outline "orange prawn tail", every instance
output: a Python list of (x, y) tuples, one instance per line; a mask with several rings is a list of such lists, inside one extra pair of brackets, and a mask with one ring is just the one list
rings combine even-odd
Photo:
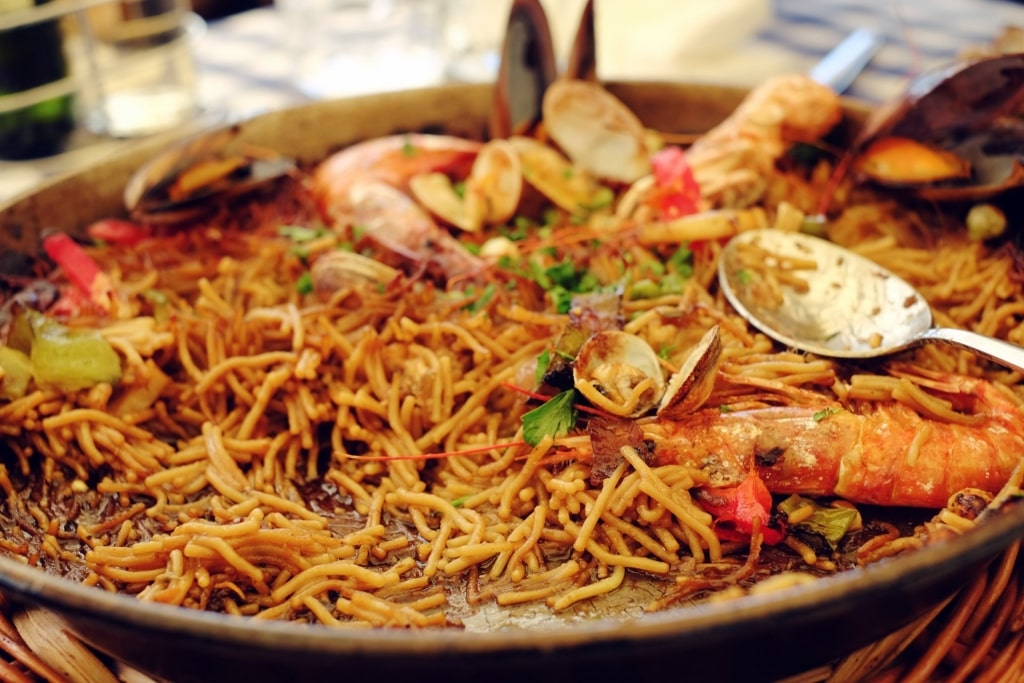
[(991, 383), (973, 378), (942, 379), (938, 374), (922, 379), (939, 397), (963, 411), (958, 421), (923, 415), (907, 405), (896, 403), (879, 405), (875, 411), (861, 417), (859, 447), (846, 454), (839, 470), (834, 493), (850, 500), (887, 505), (943, 507), (952, 495), (967, 488), (977, 488), (993, 494), (1001, 490), (1024, 457), (1024, 414), (1016, 400)]
[(1024, 456), (1024, 415), (1017, 401), (992, 384), (970, 378), (946, 378), (936, 375), (917, 378), (952, 407), (963, 410), (959, 422), (923, 414), (901, 402), (874, 403), (869, 412), (855, 413), (829, 403), (821, 409), (789, 407), (720, 413), (713, 410), (700, 411), (683, 421), (653, 423), (645, 427), (645, 436), (655, 443), (655, 455), (660, 463), (679, 463), (701, 470), (712, 485), (727, 486), (738, 484), (752, 465), (772, 493), (840, 497), (856, 503), (895, 506), (942, 508), (956, 492), (972, 487), (995, 494), (1004, 486)]

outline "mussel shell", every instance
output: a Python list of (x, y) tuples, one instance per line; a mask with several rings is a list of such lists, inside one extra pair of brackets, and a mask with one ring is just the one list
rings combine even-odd
[(912, 180), (908, 178), (868, 176), (872, 181), (888, 187), (907, 188), (920, 198), (935, 201), (980, 201), (1024, 184), (1024, 168), (1019, 160), (1024, 149), (1024, 131), (1020, 131), (1021, 123), (1012, 117), (1024, 104), (1024, 53), (1014, 53), (968, 61), (959, 61), (914, 78), (901, 97), (878, 109), (867, 120), (859, 135), (856, 145), (863, 153), (870, 153), (872, 143), (890, 137), (907, 137), (958, 157), (970, 172), (929, 180)]
[(133, 212), (149, 198), (158, 193), (170, 183), (176, 175), (200, 159), (220, 153), (224, 149), (236, 138), (240, 130), (239, 126), (232, 126), (196, 135), (168, 148), (138, 168), (128, 181), (123, 192), (123, 200), (126, 208)]
[(970, 179), (972, 171), (971, 163), (954, 153), (904, 137), (888, 136), (874, 140), (857, 158), (854, 165), (854, 171), (879, 183), (895, 186), (912, 186), (954, 179)]
[(550, 28), (544, 9), (539, 0), (513, 0), (502, 47), (501, 58), (494, 95), (489, 131), (492, 138), (506, 138), (514, 134), (524, 134), (540, 121), (544, 91), (557, 77), (557, 65)]
[(587, 0), (581, 12), (578, 27), (570, 51), (564, 76), (566, 78), (590, 81), (597, 81), (597, 62), (596, 29), (594, 15), (594, 0)]
[(859, 136), (862, 145), (878, 137), (892, 135), (909, 137), (924, 142), (933, 142), (961, 138), (971, 131), (981, 130), (998, 118), (1014, 111), (1024, 102), (1024, 52), (970, 61), (958, 61), (922, 74), (911, 81), (902, 96), (879, 108), (868, 118)]
[[(1005, 118), (995, 121), (986, 129), (972, 132), (949, 149), (935, 151), (939, 154), (958, 161), (962, 170), (958, 170), (956, 161), (946, 164), (940, 162), (932, 179), (904, 177), (892, 172), (887, 175), (873, 172), (871, 166), (874, 148), (894, 138), (880, 138), (867, 147), (854, 164), (856, 170), (876, 183), (894, 188), (908, 188), (920, 198), (935, 201), (982, 201), (1024, 184), (1024, 123), (1016, 119)], [(904, 154), (904, 159), (912, 155)], [(946, 175), (940, 173), (945, 169)]]
[[(229, 146), (239, 133), (239, 126), (234, 126), (200, 134), (171, 147), (139, 168), (127, 183), (123, 196), (125, 206), (134, 218), (148, 222), (171, 223), (194, 219), (214, 210), (216, 204), (209, 200), (214, 197), (227, 198), (241, 195), (295, 172), (296, 164), (292, 159), (271, 155), (265, 157), (248, 155), (228, 151)], [(219, 164), (222, 172), (213, 173), (209, 181), (184, 192), (176, 191), (176, 183), (185, 173), (203, 164), (212, 166)]]

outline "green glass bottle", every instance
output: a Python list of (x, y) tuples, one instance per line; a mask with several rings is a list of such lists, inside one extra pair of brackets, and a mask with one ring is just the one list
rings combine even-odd
[[(73, 96), (70, 92), (64, 93), (11, 110), (4, 106), (4, 95), (19, 93), (62, 80), (68, 76), (68, 66), (63, 45), (63, 38), (58, 18), (22, 24), (0, 30), (0, 158), (23, 159), (47, 156), (62, 151), (74, 126)], [(49, 0), (0, 0), (0, 17), (15, 13), (23, 14), (32, 7), (43, 4)]]

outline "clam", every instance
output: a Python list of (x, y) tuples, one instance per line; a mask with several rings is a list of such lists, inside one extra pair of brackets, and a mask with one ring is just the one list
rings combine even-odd
[(572, 213), (576, 213), (598, 203), (603, 187), (592, 174), (574, 164), (557, 150), (541, 141), (531, 138), (515, 136), (509, 140), (518, 155), (522, 168), (523, 177), (526, 182), (562, 209)]
[(607, 330), (593, 334), (581, 347), (574, 363), (573, 374), (575, 388), (596, 407), (610, 414), (621, 417), (639, 417), (658, 405), (666, 389), (664, 372), (657, 354), (644, 338), (619, 330)]
[(522, 173), (520, 161), (512, 145), (505, 140), (492, 140), (484, 145), (478, 153), (462, 189), (458, 191), (447, 174), (438, 172), (415, 175), (410, 182), (410, 191), (419, 203), (440, 219), (464, 231), (478, 233), (484, 226), (502, 223), (512, 218), (519, 204), (522, 193)]
[(694, 412), (705, 403), (713, 390), (721, 354), (721, 342), (719, 326), (715, 325), (707, 331), (689, 353), (682, 366), (671, 377), (657, 409), (657, 416), (669, 419), (679, 419)]
[(337, 250), (322, 253), (310, 266), (310, 275), (314, 292), (323, 297), (328, 297), (341, 290), (386, 286), (400, 276), (400, 271), (376, 260), (353, 252)]
[(631, 183), (652, 172), (646, 142), (646, 131), (638, 117), (623, 103), (597, 83), (579, 80), (560, 79), (550, 85), (543, 99), (543, 118), (545, 129), (554, 141), (575, 164), (585, 169), (596, 177), (624, 183)]

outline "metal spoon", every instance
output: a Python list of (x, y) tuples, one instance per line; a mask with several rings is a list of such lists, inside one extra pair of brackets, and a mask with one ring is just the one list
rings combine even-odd
[(812, 79), (831, 88), (837, 93), (843, 93), (850, 87), (884, 43), (884, 35), (867, 28), (858, 28), (851, 33), (811, 68), (809, 75)]
[[(857, 359), (880, 357), (930, 342), (940, 342), (971, 351), (990, 360), (1024, 372), (1024, 348), (971, 331), (934, 326), (932, 312), (927, 302), (910, 284), (870, 260), (833, 243), (806, 234), (767, 229), (741, 233), (730, 240), (721, 254), (718, 273), (723, 292), (735, 309), (761, 331), (785, 345), (824, 356)], [(807, 287), (774, 282), (772, 278), (784, 273), (798, 277)]]

